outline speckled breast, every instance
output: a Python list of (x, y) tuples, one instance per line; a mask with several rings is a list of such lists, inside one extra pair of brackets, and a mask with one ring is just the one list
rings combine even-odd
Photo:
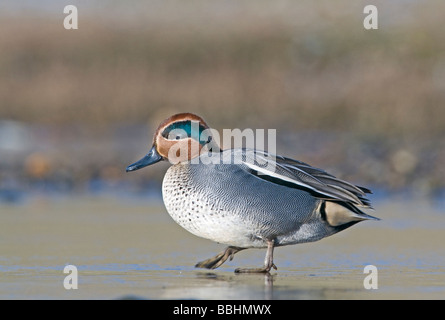
[(219, 195), (215, 194), (213, 188), (210, 187), (206, 188), (198, 183), (193, 178), (192, 173), (193, 165), (185, 164), (178, 164), (169, 168), (164, 178), (162, 190), (164, 203), (168, 212), (175, 222), (194, 235), (221, 243), (238, 246), (248, 247), (252, 246), (265, 247), (264, 239), (252, 239), (250, 229), (245, 223), (240, 216), (232, 211), (227, 209), (227, 204), (223, 204)]

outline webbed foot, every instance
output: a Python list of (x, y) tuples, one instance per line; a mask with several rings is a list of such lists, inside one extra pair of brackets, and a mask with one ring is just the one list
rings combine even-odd
[(225, 249), (225, 250), (214, 257), (197, 263), (194, 267), (200, 268), (215, 269), (222, 265), (227, 259), (228, 259), (232, 260), (234, 255), (245, 248), (235, 247), (230, 246)]

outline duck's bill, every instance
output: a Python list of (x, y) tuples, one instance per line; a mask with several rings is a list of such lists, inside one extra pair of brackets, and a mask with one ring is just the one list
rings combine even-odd
[(130, 165), (126, 168), (126, 172), (134, 171), (140, 169), (158, 162), (162, 160), (162, 156), (160, 156), (156, 150), (156, 146), (153, 146), (150, 150), (148, 154), (138, 161)]

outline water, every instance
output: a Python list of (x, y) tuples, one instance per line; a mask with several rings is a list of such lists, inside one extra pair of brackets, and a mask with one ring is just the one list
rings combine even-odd
[[(383, 221), (366, 221), (333, 236), (314, 243), (276, 248), (274, 260), (279, 269), (268, 276), (234, 274), (236, 267), (257, 267), (262, 265), (265, 251), (257, 249), (245, 250), (216, 270), (194, 269), (195, 263), (210, 257), (222, 250), (224, 246), (191, 235), (174, 223), (168, 215), (160, 201), (104, 196), (78, 197), (34, 197), (18, 205), (0, 205), (0, 299), (124, 299), (128, 298), (147, 299), (445, 299), (445, 261), (443, 244), (445, 240), (445, 214), (422, 201), (382, 201), (375, 203), (376, 211), (372, 213)], [(75, 265), (78, 271), (78, 290), (65, 290), (63, 283), (66, 276), (63, 272), (65, 265)], [(366, 265), (376, 265), (378, 289), (364, 289), (365, 276), (363, 272)]]

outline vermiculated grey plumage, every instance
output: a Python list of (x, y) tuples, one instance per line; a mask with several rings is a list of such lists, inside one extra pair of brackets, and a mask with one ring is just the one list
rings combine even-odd
[[(318, 169), (280, 157), (276, 158), (276, 177), (254, 171), (252, 164), (257, 151), (240, 149), (223, 151), (219, 162), (229, 159), (239, 163), (195, 164), (188, 162), (170, 167), (165, 176), (163, 186), (163, 196), (168, 212), (177, 223), (195, 235), (238, 247), (265, 247), (268, 240), (275, 239), (275, 246), (285, 245), (318, 240), (337, 232), (338, 228), (331, 226), (321, 218), (319, 208), (324, 198), (347, 203), (353, 206), (357, 204), (366, 206), (368, 202), (363, 199), (363, 191)], [(272, 180), (284, 176), (296, 182), (278, 183)], [(319, 193), (320, 197), (315, 197), (313, 188), (322, 189), (324, 193)], [(327, 185), (323, 180), (330, 181)], [(263, 152), (258, 156), (264, 156)]]

